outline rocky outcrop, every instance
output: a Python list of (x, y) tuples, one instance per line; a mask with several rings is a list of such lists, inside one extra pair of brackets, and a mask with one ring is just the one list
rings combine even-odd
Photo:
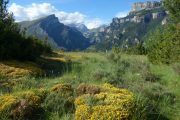
[(76, 29), (82, 33), (88, 32), (89, 31), (87, 27), (83, 24), (79, 23), (80, 24), (68, 24), (68, 26), (74, 29)]
[(113, 24), (115, 25), (120, 24), (124, 24), (126, 22), (133, 22), (135, 23), (148, 22), (152, 20), (157, 19), (162, 17), (166, 17), (167, 15), (167, 11), (166, 11), (161, 8), (158, 8), (160, 9), (156, 9), (158, 10), (156, 11), (151, 12), (150, 10), (146, 10), (143, 14), (141, 11), (135, 13), (129, 12), (131, 13), (127, 16), (123, 18), (113, 18), (112, 23)]
[(132, 6), (132, 10), (133, 12), (138, 11), (145, 9), (153, 9), (159, 7), (163, 6), (162, 5), (162, 2), (152, 1), (149, 1), (145, 2), (138, 2), (133, 4)]
[(142, 2), (133, 4), (132, 11), (125, 17), (121, 18), (117, 18), (117, 17), (112, 19), (112, 23), (109, 26), (94, 32), (89, 32), (92, 34), (88, 34), (88, 38), (93, 38), (93, 41), (96, 41), (96, 49), (104, 50), (111, 49), (112, 46), (117, 46), (127, 48), (141, 43), (144, 42), (145, 38), (147, 37), (148, 33), (155, 30), (157, 26), (167, 24), (168, 13), (164, 8), (162, 4), (162, 2)]
[(168, 20), (167, 17), (165, 17), (162, 22), (161, 24), (163, 25), (167, 24)]

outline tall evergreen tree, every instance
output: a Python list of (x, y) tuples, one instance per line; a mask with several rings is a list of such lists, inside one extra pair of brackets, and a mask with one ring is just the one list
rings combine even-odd
[(17, 25), (14, 23), (13, 14), (8, 12), (7, 7), (8, 2), (9, 4), (9, 0), (0, 0), (0, 33), (2, 33), (2, 32), (7, 30), (7, 31), (11, 30), (9, 31), (14, 31), (15, 32), (16, 31), (17, 33), (18, 28), (17, 30)]

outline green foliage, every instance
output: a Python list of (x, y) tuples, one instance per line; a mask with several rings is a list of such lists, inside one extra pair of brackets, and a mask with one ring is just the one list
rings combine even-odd
[(51, 90), (51, 91), (46, 98), (44, 104), (43, 103), (44, 108), (48, 110), (49, 112), (56, 113), (60, 116), (61, 116), (67, 113), (72, 113), (74, 110), (74, 103), (73, 90), (70, 85), (58, 84), (59, 85), (55, 85)]
[(168, 63), (178, 62), (180, 58), (179, 52), (180, 54), (180, 47), (179, 49), (180, 43), (180, 28), (177, 24), (177, 26), (173, 25), (169, 25), (167, 26), (166, 26), (162, 29), (157, 29), (154, 33), (150, 35), (146, 43), (147, 50), (148, 56), (151, 62), (156, 63), (163, 63), (170, 64)]
[(167, 25), (162, 28), (158, 28), (156, 31), (149, 35), (149, 37), (147, 40), (146, 44), (148, 57), (151, 62), (154, 63), (164, 63), (168, 64), (176, 62), (179, 62), (180, 58), (180, 47), (179, 49), (180, 43), (180, 25), (178, 24), (180, 19), (180, 10), (179, 5), (180, 7), (180, 1), (178, 0), (165, 0), (164, 3), (165, 7), (166, 7), (170, 14), (170, 16), (175, 24), (171, 24), (173, 23)]
[(47, 44), (43, 44), (36, 39), (31, 37), (26, 38), (25, 36), (21, 35), (20, 30), (17, 25), (17, 24), (14, 23), (14, 20), (12, 14), (8, 13), (7, 8), (8, 1), (2, 0), (0, 2), (0, 29), (0, 60), (10, 59), (27, 60), (34, 60), (38, 57), (44, 53), (48, 53), (52, 51), (51, 50), (49, 46)]
[(147, 54), (146, 49), (143, 42), (139, 43), (137, 45), (124, 49), (123, 51), (128, 54), (141, 55), (146, 55)]
[(6, 95), (0, 96), (0, 120), (2, 115), (2, 119), (5, 119), (4, 116), (8, 118), (9, 119), (38, 119), (43, 117), (44, 110), (43, 110), (41, 106), (40, 106), (46, 94), (47, 93), (43, 90), (38, 90), (34, 91), (30, 91), (15, 93), (12, 95)]
[[(38, 115), (42, 115), (40, 119), (49, 120), (71, 120), (76, 118), (79, 120), (76, 115), (80, 116), (90, 112), (95, 118), (102, 117), (98, 113), (102, 113), (105, 115), (110, 116), (117, 115), (115, 109), (119, 105), (115, 105), (118, 103), (116, 97), (118, 88), (125, 88), (132, 92), (135, 96), (132, 107), (130, 109), (132, 112), (129, 117), (133, 120), (175, 120), (179, 118), (180, 106), (178, 101), (180, 97), (179, 91), (180, 79), (179, 73), (180, 69), (179, 63), (168, 65), (159, 64), (161, 65), (152, 64), (148, 61), (147, 57), (142, 55), (127, 55), (122, 53), (121, 49), (114, 49), (110, 55), (107, 53), (64, 53), (58, 56), (61, 58), (67, 54), (72, 62), (72, 67), (70, 71), (62, 72), (61, 76), (56, 76), (49, 78), (42, 78), (36, 79), (30, 78), (26, 80), (15, 82), (12, 91), (8, 92), (10, 96), (5, 97), (7, 92), (2, 92), (0, 93), (5, 102), (2, 103), (3, 109), (14, 103), (14, 97), (18, 97), (19, 102), (23, 103), (22, 98), (25, 102), (28, 110), (30, 106), (33, 106), (34, 113), (30, 111), (30, 115), (24, 118), (28, 119), (30, 116), (38, 120)], [(82, 98), (86, 104), (78, 108), (74, 108), (74, 100), (77, 100), (80, 96), (84, 96), (84, 94), (89, 94)], [(117, 87), (116, 89), (106, 84), (106, 89), (101, 89), (104, 83), (110, 83)], [(10, 117), (5, 115), (6, 111), (0, 117), (0, 119), (6, 120)], [(38, 103), (38, 107), (32, 104), (35, 99)], [(107, 101), (108, 105), (104, 107), (94, 107), (97, 106), (104, 106)], [(42, 63), (47, 65), (53, 62), (51, 60), (47, 63)], [(22, 112), (21, 113), (22, 117), (28, 111)], [(32, 89), (40, 89), (31, 93)], [(56, 62), (55, 67), (61, 68)], [(73, 88), (76, 88), (76, 95), (75, 93)], [(116, 113), (109, 115), (113, 111)], [(120, 100), (125, 98), (124, 97), (120, 97)], [(108, 107), (107, 106), (113, 103), (113, 105)], [(40, 97), (41, 99), (40, 103), (38, 102)], [(124, 93), (120, 92), (120, 96)], [(81, 98), (79, 103), (82, 103)], [(125, 109), (127, 104), (124, 104)], [(21, 91), (28, 91), (29, 92), (23, 92)], [(78, 57), (80, 59), (74, 59)], [(124, 95), (128, 95), (126, 92)], [(20, 117), (16, 118), (20, 120)], [(52, 70), (55, 69), (53, 66)]]
[(167, 9), (170, 13), (171, 16), (175, 22), (180, 22), (180, 6), (179, 8), (180, 4), (180, 1), (178, 0), (164, 0), (164, 4)]
[(31, 37), (25, 38), (24, 37), (19, 34), (21, 33), (16, 33), (12, 31), (5, 31), (1, 33), (0, 34), (0, 58), (1, 60), (8, 59), (28, 60), (34, 60), (42, 54), (45, 53), (50, 52), (50, 51), (49, 47), (45, 46), (40, 42), (36, 39)]

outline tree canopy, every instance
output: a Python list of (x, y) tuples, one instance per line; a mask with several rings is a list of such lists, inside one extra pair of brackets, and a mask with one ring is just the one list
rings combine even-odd
[(164, 4), (167, 9), (169, 12), (173, 20), (177, 22), (180, 22), (180, 0), (164, 0)]
[(179, 25), (180, 19), (180, 0), (164, 0), (164, 4), (166, 8), (169, 12), (170, 13), (170, 17), (173, 22), (169, 23), (161, 28), (159, 28), (151, 34), (150, 35), (146, 43), (146, 46), (148, 54), (148, 58), (149, 58), (151, 62), (156, 63), (164, 63), (168, 64), (176, 62), (179, 62), (180, 58), (180, 23)]
[(27, 37), (22, 34), (21, 35), (21, 31), (18, 25), (14, 22), (13, 15), (13, 14), (8, 12), (7, 9), (8, 0), (0, 0), (0, 60), (10, 59), (25, 60), (34, 60), (44, 53), (50, 52), (51, 51), (50, 47), (46, 45), (41, 43), (40, 41), (35, 38), (31, 37)]

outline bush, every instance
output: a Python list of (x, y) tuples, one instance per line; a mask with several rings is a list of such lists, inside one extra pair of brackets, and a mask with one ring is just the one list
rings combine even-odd
[(38, 119), (38, 118), (43, 116), (43, 111), (44, 111), (41, 107), (41, 102), (42, 104), (44, 97), (45, 99), (46, 92), (43, 90), (37, 90), (35, 91), (29, 91), (18, 93), (16, 93), (12, 95), (4, 95), (0, 97), (0, 117), (2, 114), (2, 116), (6, 115), (10, 120), (10, 118), (15, 119), (20, 119), (18, 118), (25, 119)]
[(180, 41), (180, 26), (178, 25), (168, 25), (170, 26), (166, 26), (162, 29), (158, 29), (152, 34), (151, 34), (146, 43), (147, 52), (149, 60), (153, 63), (163, 63), (168, 64), (178, 62), (180, 58), (179, 51), (180, 53), (180, 47), (179, 49)]
[(75, 117), (76, 120), (97, 119), (103, 119), (101, 120), (108, 119), (114, 119), (118, 120), (127, 119), (131, 116), (131, 108), (133, 107), (133, 103), (134, 97), (133, 99), (133, 94), (127, 90), (123, 89), (116, 88), (111, 85), (107, 84), (106, 84), (102, 86), (99, 86), (101, 92), (96, 94), (86, 94), (78, 97), (75, 101), (76, 108)]
[(72, 113), (74, 110), (74, 103), (73, 90), (70, 85), (64, 84), (58, 84), (51, 88), (50, 92), (46, 98), (44, 103), (43, 105), (45, 109), (49, 112), (57, 113), (60, 117), (61, 116), (66, 113), (66, 114), (68, 113)]
[(90, 94), (96, 94), (100, 93), (100, 87), (95, 85), (81, 84), (77, 87), (76, 91), (77, 95)]
[(50, 53), (51, 51), (51, 49), (47, 46), (41, 43), (41, 42), (34, 38), (30, 37), (26, 38), (21, 35), (19, 34), (21, 33), (17, 33), (10, 31), (5, 31), (2, 33), (0, 33), (0, 59), (2, 60), (9, 59), (26, 60), (34, 60), (41, 55), (46, 53)]
[(180, 22), (180, 11), (179, 7), (180, 5), (180, 1), (178, 0), (164, 0), (164, 4), (166, 8), (167, 8), (170, 13), (170, 15), (173, 19), (175, 22)]
[(170, 17), (172, 21), (162, 29), (158, 29), (152, 34), (151, 34), (146, 43), (147, 47), (147, 51), (149, 60), (153, 63), (164, 63), (168, 64), (172, 63), (179, 62), (180, 56), (180, 47), (179, 49), (180, 41), (180, 23), (179, 25), (180, 19), (180, 8), (179, 10), (180, 1), (178, 0), (165, 0), (163, 1), (165, 8), (169, 11)]

